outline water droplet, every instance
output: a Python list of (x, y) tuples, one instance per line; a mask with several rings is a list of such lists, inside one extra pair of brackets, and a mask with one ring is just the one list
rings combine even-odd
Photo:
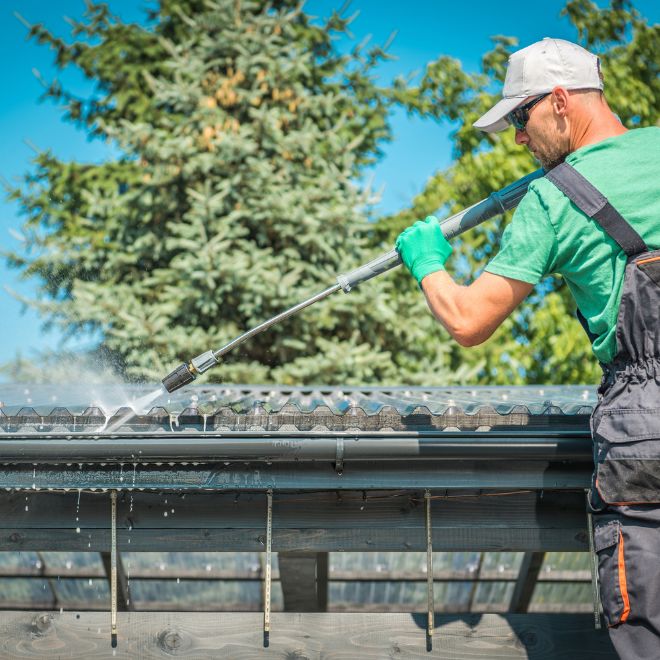
[(80, 533), (81, 531), (80, 527), (77, 527), (76, 529), (76, 533)]

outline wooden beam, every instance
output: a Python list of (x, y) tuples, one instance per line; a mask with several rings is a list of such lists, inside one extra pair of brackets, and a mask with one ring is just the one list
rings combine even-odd
[(317, 553), (317, 593), (318, 611), (323, 612), (328, 610), (329, 571), (329, 552), (324, 552), (322, 553)]
[(42, 552), (37, 552), (37, 555), (39, 563), (39, 576), (42, 578), (46, 577), (52, 597), (52, 603), (53, 609), (58, 609), (59, 605), (58, 596), (56, 588), (53, 579), (49, 574), (49, 570)]
[[(214, 601), (212, 602), (197, 602), (194, 606), (187, 606), (176, 611), (186, 612), (263, 612), (263, 603), (255, 601)], [(334, 613), (401, 613), (403, 608), (401, 603), (377, 603), (356, 602), (348, 604), (329, 604), (327, 612)], [(436, 614), (459, 614), (463, 616), (479, 613), (508, 613), (508, 603), (475, 603), (472, 613), (466, 613), (464, 606), (451, 602), (436, 602), (435, 607)], [(529, 613), (543, 614), (558, 613), (593, 613), (593, 603), (589, 602), (549, 603), (530, 604)], [(0, 611), (55, 611), (51, 599), (43, 601), (10, 599), (0, 601)], [(109, 597), (105, 599), (87, 600), (67, 600), (65, 607), (61, 606), (61, 610), (70, 612), (93, 611), (109, 612), (110, 604)], [(172, 600), (159, 600), (137, 601), (134, 611), (145, 612), (171, 612), (179, 605), (174, 594)], [(281, 607), (271, 611), (282, 612)]]
[(284, 602), (284, 610), (288, 612), (318, 612), (327, 610), (327, 568), (328, 562), (327, 553), (291, 552), (279, 552), (278, 559), (281, 585)]
[[(545, 492), (544, 497), (529, 491), (508, 491), (504, 494), (490, 493), (460, 493), (433, 497), (433, 546), (435, 551), (585, 551), (588, 545), (582, 492)], [(421, 551), (426, 548), (424, 514), (419, 491), (375, 491), (364, 502), (362, 493), (276, 493), (274, 497), (277, 514), (273, 530), (273, 551)], [(136, 492), (127, 494), (118, 502), (118, 544), (122, 551), (264, 551), (265, 540), (262, 513), (265, 497), (262, 493), (225, 494), (193, 493), (185, 494)], [(0, 493), (0, 550), (53, 550), (106, 551), (110, 542), (106, 493), (83, 493), (75, 523), (77, 493), (53, 493), (27, 494), (21, 493)]]
[(542, 565), (545, 558), (545, 552), (525, 552), (521, 565), (518, 578), (511, 599), (509, 611), (513, 613), (523, 613), (527, 612), (529, 607)]
[(141, 658), (194, 657), (200, 660), (227, 657), (267, 658), (272, 657), (376, 660), (385, 657), (462, 659), (512, 659), (597, 658), (601, 660), (617, 659), (606, 630), (596, 631), (593, 626), (593, 617), (588, 614), (558, 614), (435, 616), (434, 625), (435, 646), (430, 653), (425, 650), (425, 614), (383, 614), (273, 613), (269, 649), (262, 648), (262, 615), (258, 613), (157, 613), (125, 612), (118, 615), (119, 645), (114, 656), (109, 641), (109, 616), (101, 612), (65, 612), (61, 614), (30, 612), (5, 612), (0, 615), (3, 637), (3, 652), (8, 657), (72, 657), (84, 650), (85, 657), (112, 660), (117, 657)]

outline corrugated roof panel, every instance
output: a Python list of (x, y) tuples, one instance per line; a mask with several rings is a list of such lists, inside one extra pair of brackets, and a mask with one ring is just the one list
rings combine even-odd
[(583, 425), (596, 402), (596, 389), (583, 386), (540, 387), (388, 388), (314, 388), (191, 386), (171, 395), (152, 386), (31, 386), (1, 385), (0, 390), (0, 433), (76, 433), (169, 432), (192, 430), (204, 432), (249, 431), (283, 432), (292, 431), (339, 431), (357, 429), (361, 431), (471, 428), (487, 430), (494, 426), (547, 425), (556, 417), (563, 417), (558, 423)]

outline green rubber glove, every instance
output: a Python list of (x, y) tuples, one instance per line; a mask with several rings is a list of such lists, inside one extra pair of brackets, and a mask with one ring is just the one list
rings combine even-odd
[(405, 265), (421, 287), (422, 279), (429, 274), (444, 269), (444, 265), (453, 249), (442, 233), (436, 217), (428, 216), (425, 220), (416, 222), (411, 226), (407, 228), (398, 236), (395, 245)]

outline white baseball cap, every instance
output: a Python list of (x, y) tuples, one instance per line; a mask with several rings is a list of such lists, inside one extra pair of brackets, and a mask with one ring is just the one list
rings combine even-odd
[(546, 38), (516, 52), (509, 57), (507, 71), (502, 93), (503, 98), (472, 125), (486, 132), (497, 132), (505, 129), (510, 125), (504, 117), (528, 98), (549, 92), (558, 85), (567, 89), (603, 89), (599, 58), (578, 45), (564, 40)]

